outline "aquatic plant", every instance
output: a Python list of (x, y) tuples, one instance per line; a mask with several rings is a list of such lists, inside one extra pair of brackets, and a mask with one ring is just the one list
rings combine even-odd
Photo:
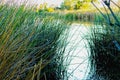
[[(119, 32), (120, 28), (119, 23), (120, 25), (119, 21), (119, 17), (117, 17), (117, 14), (116, 16), (113, 10), (112, 10), (110, 6), (110, 2), (106, 2), (106, 0), (105, 0), (104, 4), (108, 7), (108, 10), (110, 10), (111, 14), (107, 13), (107, 12), (106, 10), (106, 14), (102, 13), (99, 9), (99, 8), (96, 7), (94, 3), (93, 4), (99, 11), (104, 18), (105, 18), (106, 22), (107, 23), (103, 23), (103, 22), (98, 24), (94, 24), (96, 25), (95, 27), (91, 29), (91, 35), (89, 40), (89, 44), (91, 56), (90, 55), (91, 68), (92, 72), (91, 70), (92, 77), (91, 75), (90, 79), (105, 80), (119, 80), (120, 78), (120, 74), (119, 69), (120, 71), (120, 64), (119, 66), (120, 61), (119, 60), (120, 56), (119, 52), (120, 54), (120, 37), (119, 39), (120, 35)], [(106, 6), (105, 9), (107, 9)], [(110, 18), (113, 17), (113, 19)], [(107, 0), (110, 1), (112, 0)], [(118, 16), (120, 16), (119, 14)], [(112, 21), (113, 20), (115, 21)]]
[(59, 20), (54, 18), (55, 17), (46, 17), (43, 15), (38, 14), (32, 9), (31, 8), (27, 9), (27, 7), (25, 10), (25, 6), (14, 7), (14, 6), (3, 5), (1, 6), (0, 7), (0, 53), (0, 80), (4, 80), (2, 79), (9, 80), (34, 80), (62, 80), (67, 76), (66, 71), (66, 67), (63, 66), (63, 62), (65, 62), (63, 58), (63, 55), (65, 47), (64, 45), (66, 40), (66, 37), (63, 36), (61, 39), (60, 37), (67, 28), (68, 24), (64, 21)]

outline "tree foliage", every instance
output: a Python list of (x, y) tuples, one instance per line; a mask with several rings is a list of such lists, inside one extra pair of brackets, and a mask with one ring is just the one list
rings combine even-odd
[[(61, 5), (61, 9), (65, 9), (70, 10), (75, 9), (75, 10), (83, 8), (89, 7), (89, 5), (91, 1), (92, 0), (64, 0), (62, 4)], [(95, 0), (95, 1), (96, 1), (97, 0)]]
[(69, 9), (67, 10), (73, 9), (73, 5), (75, 1), (76, 0), (63, 0), (65, 1), (61, 4), (61, 8), (64, 9)]

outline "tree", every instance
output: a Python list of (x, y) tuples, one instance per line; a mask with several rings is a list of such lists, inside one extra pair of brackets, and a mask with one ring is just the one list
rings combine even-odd
[(83, 2), (81, 1), (76, 1), (78, 2), (74, 5), (74, 9), (76, 9), (76, 10), (81, 8), (83, 6)]
[[(77, 9), (75, 10), (83, 8), (83, 7), (86, 8), (84, 7), (89, 7), (91, 5), (89, 5), (91, 1), (92, 0), (64, 0), (62, 4), (61, 5), (61, 9), (68, 9), (66, 10)], [(93, 0), (95, 1), (97, 0)]]
[(48, 4), (46, 3), (42, 3), (44, 4), (40, 4), (37, 8), (36, 12), (40, 12), (47, 11), (47, 8)]
[(63, 0), (65, 1), (61, 4), (61, 8), (64, 9), (65, 9), (69, 10), (74, 9), (74, 5), (73, 5), (75, 0)]

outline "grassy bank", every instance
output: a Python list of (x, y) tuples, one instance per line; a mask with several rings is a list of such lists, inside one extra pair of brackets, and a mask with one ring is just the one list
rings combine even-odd
[(67, 21), (70, 22), (78, 21), (89, 22), (87, 21), (91, 22), (94, 21), (94, 17), (95, 13), (94, 14), (92, 13), (64, 13), (66, 14), (59, 12), (52, 13), (46, 12), (41, 12), (37, 14), (44, 14), (46, 16), (53, 16), (58, 19), (62, 19)]
[[(78, 21), (87, 22), (98, 22), (96, 23), (103, 22), (103, 23), (107, 22), (98, 10), (94, 8), (90, 9), (86, 9), (74, 10), (57, 10), (53, 12), (48, 12), (44, 10), (42, 12), (40, 11), (36, 12), (39, 14), (43, 14), (44, 12), (44, 15), (49, 16), (53, 16), (58, 19), (63, 19), (70, 22)], [(109, 14), (111, 15), (109, 16), (112, 20), (111, 14), (112, 15), (109, 10), (104, 9), (103, 7), (101, 8), (99, 8), (104, 15), (104, 17), (105, 15), (107, 19), (108, 15)], [(112, 7), (111, 7), (114, 11), (116, 15), (119, 15), (119, 9), (120, 8)], [(108, 13), (105, 12), (107, 11)], [(120, 18), (119, 16), (118, 17)]]
[(65, 46), (64, 46), (66, 39), (67, 38), (63, 36), (61, 39), (60, 37), (67, 28), (67, 26), (68, 26), (66, 22), (62, 20), (62, 21), (57, 19), (53, 17), (50, 17), (38, 14), (31, 9), (25, 9), (24, 5), (16, 8), (17, 7), (10, 7), (5, 5), (1, 5), (3, 6), (0, 6), (0, 75), (0, 80), (46, 80), (62, 80), (67, 76), (66, 73), (66, 67), (63, 66), (63, 62), (65, 62), (63, 58), (63, 55)]

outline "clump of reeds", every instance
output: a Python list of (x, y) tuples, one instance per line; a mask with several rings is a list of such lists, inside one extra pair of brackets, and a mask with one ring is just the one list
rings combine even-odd
[[(25, 9), (25, 6), (15, 7), (14, 6), (12, 7), (5, 5), (1, 5), (3, 6), (0, 6), (0, 50), (0, 80), (46, 80), (63, 80), (65, 77), (66, 73), (66, 69), (63, 65), (63, 61), (64, 45), (63, 47), (59, 47), (60, 43), (60, 37), (66, 29), (67, 27), (67, 23), (64, 23), (66, 22), (59, 20), (53, 18), (55, 17), (47, 17), (41, 18), (42, 14), (41, 15), (37, 14), (33, 11), (35, 10), (27, 9)], [(61, 43), (61, 44), (65, 44), (66, 37), (63, 37)]]
[[(120, 78), (120, 71), (119, 73), (120, 69), (120, 37), (119, 39), (120, 35), (119, 33), (120, 28), (119, 23), (120, 25), (119, 21), (117, 23), (118, 18), (116, 18), (118, 16), (114, 15), (113, 11), (110, 10), (111, 14), (111, 17), (112, 15), (113, 19), (115, 19), (115, 23), (112, 22), (109, 14), (106, 15), (109, 17), (107, 17), (102, 13), (101, 13), (106, 20), (109, 20), (105, 22), (108, 22), (106, 23), (102, 23), (104, 22), (97, 24), (95, 24), (95, 27), (91, 29), (91, 34), (89, 42), (90, 51), (91, 55), (90, 58), (92, 74), (91, 79), (104, 80), (119, 80)], [(110, 7), (111, 6), (107, 6), (109, 10)], [(100, 29), (99, 27), (100, 25)]]
[[(119, 61), (120, 57), (120, 53), (119, 55), (120, 52), (114, 43), (115, 41), (114, 39), (113, 41), (113, 36), (111, 36), (111, 33), (107, 30), (110, 30), (105, 28), (107, 27), (102, 28), (104, 27), (101, 25), (102, 27), (99, 29), (96, 24), (96, 28), (93, 28), (89, 43), (90, 51), (91, 55), (90, 58), (91, 66), (91, 70), (94, 70), (90, 72), (93, 72), (91, 73), (97, 76), (98, 75), (99, 77), (97, 78), (101, 79), (101, 77), (103, 77), (108, 80), (118, 80), (120, 78), (120, 74), (119, 69), (120, 71), (120, 64), (119, 66), (120, 60)], [(117, 39), (116, 39), (119, 45), (120, 40), (119, 38), (118, 40), (118, 35), (115, 36)], [(102, 32), (99, 31), (101, 30)]]

